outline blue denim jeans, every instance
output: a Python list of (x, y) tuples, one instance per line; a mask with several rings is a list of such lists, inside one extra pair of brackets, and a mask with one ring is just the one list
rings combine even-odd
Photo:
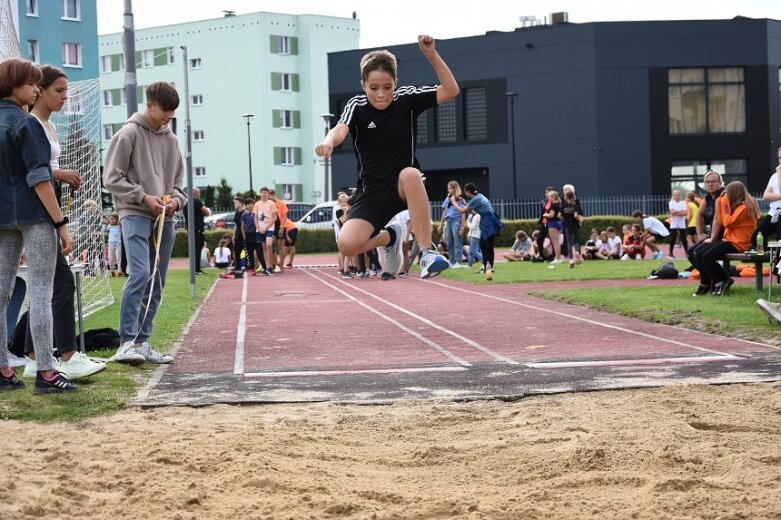
[(480, 248), (480, 239), (476, 237), (470, 237), (469, 248), (468, 266), (471, 267), (476, 261), (479, 265), (483, 263), (483, 259)]
[(123, 246), (127, 252), (128, 268), (128, 278), (123, 291), (120, 309), (120, 337), (122, 342), (131, 341), (139, 343), (148, 340), (152, 333), (154, 317), (159, 306), (174, 243), (175, 233), (173, 222), (164, 222), (160, 248), (159, 264), (155, 276), (151, 276), (154, 268), (156, 255), (154, 243), (155, 237), (155, 221), (146, 217), (131, 215), (121, 218)]
[(446, 218), (445, 234), (447, 243), (449, 261), (451, 265), (460, 264), (463, 254), (463, 240), (460, 231), (461, 220)]

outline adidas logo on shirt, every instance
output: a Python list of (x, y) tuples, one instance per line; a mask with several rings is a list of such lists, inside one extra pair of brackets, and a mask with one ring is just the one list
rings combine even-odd
[(367, 128), (369, 129), (373, 129), (377, 127), (373, 121), (371, 121), (368, 126)]

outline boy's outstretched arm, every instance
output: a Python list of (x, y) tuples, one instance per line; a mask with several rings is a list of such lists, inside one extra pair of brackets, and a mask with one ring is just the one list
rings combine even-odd
[(442, 104), (454, 98), (458, 95), (460, 89), (450, 69), (435, 49), (435, 41), (433, 37), (426, 35), (419, 35), (418, 40), (420, 50), (433, 67), (438, 78), (439, 84), (437, 88), (437, 104)]
[(329, 158), (335, 148), (341, 144), (349, 133), (349, 127), (343, 123), (339, 123), (331, 129), (323, 141), (323, 142), (316, 146), (315, 151), (319, 157)]

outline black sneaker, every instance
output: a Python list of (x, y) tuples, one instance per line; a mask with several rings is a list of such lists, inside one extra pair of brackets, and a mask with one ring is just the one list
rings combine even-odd
[(7, 376), (0, 371), (0, 391), (7, 391), (20, 389), (25, 387), (25, 383), (20, 379), (16, 375), (14, 371), (11, 376)]
[(396, 276), (395, 276), (388, 272), (383, 272), (381, 275), (381, 280), (386, 281), (396, 279)]
[(59, 393), (75, 391), (79, 388), (78, 385), (73, 384), (60, 373), (59, 372), (55, 373), (54, 379), (50, 380), (44, 379), (42, 372), (38, 371), (36, 376), (35, 385), (33, 389), (33, 394), (35, 395)]

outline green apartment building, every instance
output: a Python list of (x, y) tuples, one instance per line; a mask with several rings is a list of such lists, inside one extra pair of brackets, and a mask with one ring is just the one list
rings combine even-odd
[[(314, 148), (324, 136), (325, 123), (321, 115), (329, 111), (327, 53), (359, 48), (360, 23), (357, 19), (310, 15), (292, 15), (263, 12), (136, 30), (136, 56), (139, 110), (143, 110), (145, 85), (158, 80), (171, 81), (177, 86), (182, 100), (173, 125), (185, 154), (185, 66), (188, 73), (194, 183), (197, 187), (217, 186), (224, 177), (236, 192), (250, 189), (250, 148), (252, 171), (252, 187), (257, 192), (261, 186), (273, 186), (290, 201), (315, 202), (324, 200), (324, 164), (314, 155)], [(122, 33), (99, 35), (99, 55), (102, 84), (102, 146), (104, 154), (112, 135), (126, 120)], [(184, 65), (181, 46), (187, 46), (188, 58)], [(359, 91), (359, 70), (356, 62), (355, 85)]]

